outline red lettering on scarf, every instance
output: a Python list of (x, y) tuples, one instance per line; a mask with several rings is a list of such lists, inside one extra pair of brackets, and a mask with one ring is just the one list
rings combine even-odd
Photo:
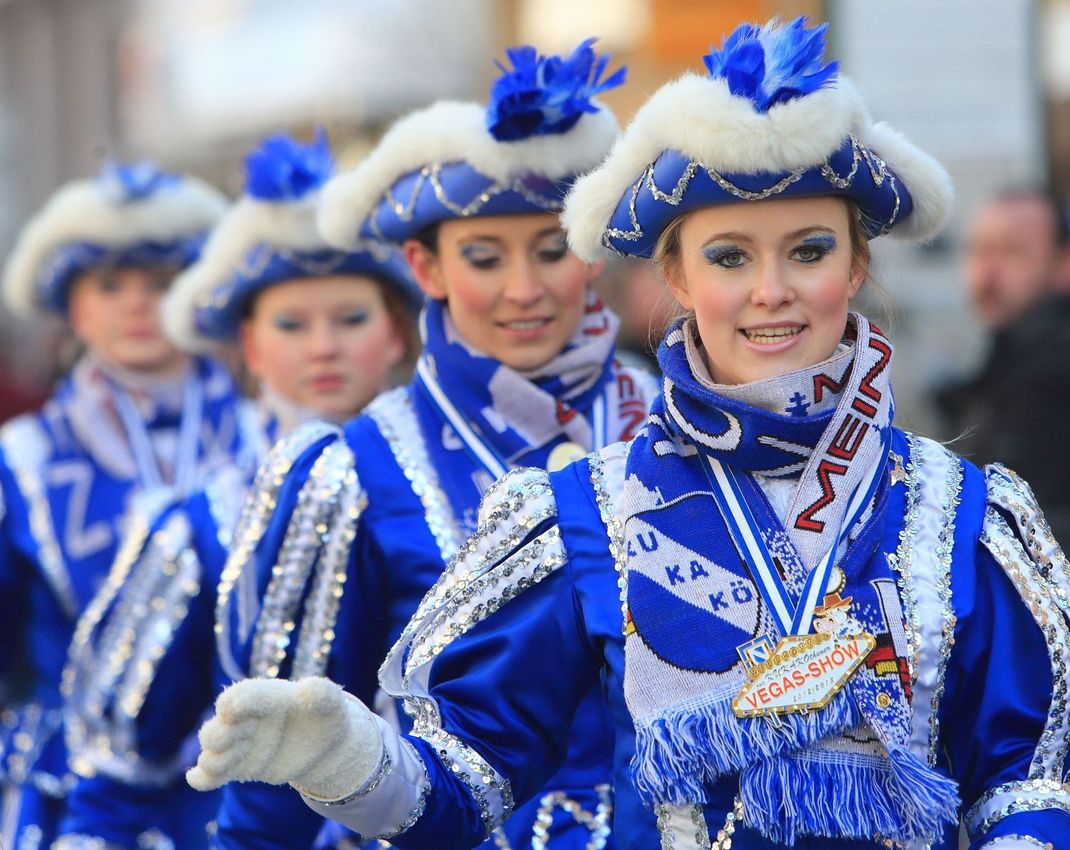
[(832, 394), (839, 393), (842, 389), (843, 385), (847, 372), (839, 383), (828, 375), (820, 374), (814, 377), (813, 382), (813, 394), (815, 403), (820, 403), (822, 399), (824, 390), (829, 390)]
[(836, 497), (831, 479), (832, 475), (844, 476), (849, 469), (846, 465), (835, 463), (826, 459), (821, 461), (817, 470), (817, 475), (823, 494), (810, 506), (801, 512), (795, 522), (795, 527), (799, 529), (821, 533), (826, 525), (823, 521), (812, 519), (815, 514), (833, 502)]
[(559, 424), (563, 425), (572, 420), (577, 414), (576, 410), (560, 400), (556, 400), (556, 416)]
[(870, 425), (849, 414), (841, 425), (834, 437), (828, 449), (828, 454), (832, 456), (848, 462), (855, 456)]

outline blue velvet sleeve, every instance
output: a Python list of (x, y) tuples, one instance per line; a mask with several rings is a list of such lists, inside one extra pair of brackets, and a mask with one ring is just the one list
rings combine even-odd
[[(1067, 664), (1070, 659), (1067, 619), (1056, 603), (1056, 586), (1040, 561), (1039, 543), (1047, 526), (1035, 505), (1027, 507), (1022, 483), (987, 470), (987, 499), (980, 528), (968, 526), (957, 535), (951, 593), (957, 618), (946, 683), (947, 695), (940, 712), (941, 734), (954, 776), (959, 783), (972, 850), (978, 850), (997, 837), (1026, 836), (1057, 848), (1070, 848), (1070, 794), (1065, 784), (1070, 728), (1067, 706)], [(967, 466), (965, 496), (972, 487), (986, 487), (977, 470)]]
[[(442, 606), (416, 634), (408, 649), (410, 681), (427, 677), (427, 690), (410, 696), (418, 718), (412, 738), (428, 767), (432, 791), (416, 827), (390, 841), (400, 848), (433, 847), (462, 848), (477, 845), (513, 806), (532, 797), (562, 764), (576, 707), (598, 680), (602, 660), (586, 634), (569, 563), (553, 513), (538, 503), (549, 491), (545, 473), (523, 470), (506, 477), (489, 492), (480, 511), (481, 528), (452, 565), (448, 578), (456, 581)], [(505, 536), (509, 545), (497, 545), (495, 535)], [(418, 660), (426, 652), (434, 658), (423, 665)], [(536, 490), (542, 495), (525, 501), (525, 496)]]
[[(370, 541), (363, 512), (367, 499), (356, 473), (350, 434), (343, 439), (339, 431), (329, 438), (313, 441), (296, 459), (276, 493), (268, 494), (272, 510), (265, 532), (255, 548), (256, 596), (260, 601), (260, 620), (238, 642), (237, 655), (253, 675), (292, 677), (326, 674), (370, 706), (375, 698), (377, 666), (385, 653), (384, 574), (389, 565), (380, 564), (374, 544)], [(295, 790), (258, 783), (240, 783), (226, 786), (219, 812), (217, 842), (225, 850), (282, 850), (296, 846), (312, 847), (324, 819), (304, 805)], [(301, 535), (314, 541), (308, 556), (315, 565), (305, 574), (282, 574), (295, 601), (291, 605), (292, 626), (285, 633), (292, 638), (268, 669), (262, 667), (265, 656), (256, 641), (271, 642), (277, 624), (266, 618), (274, 609), (272, 600), (283, 596), (277, 565), (283, 565)], [(318, 481), (317, 499), (336, 481), (362, 495), (347, 509), (343, 492), (329, 497), (328, 512), (311, 523), (333, 527), (330, 535), (312, 539), (307, 532), (312, 512), (323, 507), (303, 497)], [(325, 579), (335, 580), (341, 574), (345, 580), (330, 588), (330, 598), (338, 603), (327, 621), (315, 600)], [(349, 531), (347, 547), (331, 552), (329, 539)], [(319, 641), (313, 665), (302, 641)], [(332, 478), (331, 466), (346, 467), (349, 471)]]

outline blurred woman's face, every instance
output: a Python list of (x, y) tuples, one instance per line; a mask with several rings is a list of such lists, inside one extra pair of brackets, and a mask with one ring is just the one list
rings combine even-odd
[(184, 367), (189, 359), (164, 336), (159, 317), (159, 305), (175, 275), (176, 271), (129, 266), (108, 269), (99, 269), (82, 273), (71, 284), (68, 300), (68, 314), (74, 333), (86, 346), (106, 363), (148, 375), (172, 373)]
[(327, 277), (297, 278), (271, 285), (256, 296), (250, 315), (241, 325), (241, 347), (249, 372), (287, 400), (332, 421), (342, 421), (356, 414), (384, 389), (391, 369), (404, 357), (404, 342), (377, 281), (363, 276), (339, 275)]
[(588, 266), (570, 252), (556, 214), (479, 217), (447, 220), (439, 226), (437, 252), (412, 239), (405, 243), (406, 256), (423, 291), (431, 298), (446, 301), (454, 325), (464, 340), (483, 353), (514, 369), (527, 370), (542, 366), (560, 353), (576, 330), (585, 312), (587, 285), (601, 272), (603, 264)]
[(685, 309), (693, 311), (713, 381), (723, 384), (739, 384), (770, 378), (819, 363), (833, 355), (846, 327), (849, 299), (859, 290), (868, 269), (852, 257), (848, 206), (842, 198), (828, 197), (781, 199), (707, 207), (689, 214), (680, 226), (680, 258), (665, 269), (671, 291)]

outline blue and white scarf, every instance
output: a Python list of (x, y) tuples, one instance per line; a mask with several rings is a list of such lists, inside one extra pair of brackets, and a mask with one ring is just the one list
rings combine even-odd
[(579, 327), (562, 352), (538, 369), (519, 372), (477, 350), (461, 338), (452, 323), (445, 304), (433, 300), (426, 304), (420, 325), (424, 346), (417, 368), (416, 385), (437, 410), (442, 408), (444, 395), (446, 404), (465, 420), (457, 425), (471, 429), (479, 443), (493, 455), (493, 460), (504, 470), (517, 466), (536, 465), (544, 468), (551, 448), (567, 440), (589, 451), (606, 438), (594, 434), (593, 411), (613, 374), (614, 348), (619, 319), (591, 292)]
[[(771, 839), (791, 844), (801, 835), (866, 838), (881, 835), (904, 841), (934, 836), (956, 814), (958, 802), (954, 784), (922, 763), (907, 748), (911, 735), (910, 680), (904, 669), (864, 664), (823, 710), (784, 716), (779, 727), (763, 717), (738, 718), (730, 703), (748, 678), (737, 647), (765, 634), (775, 643), (785, 632), (739, 551), (713, 497), (709, 458), (731, 469), (758, 535), (769, 551), (787, 594), (797, 602), (807, 576), (831, 545), (846, 579), (843, 595), (858, 626), (885, 644), (901, 633), (903, 616), (893, 577), (880, 551), (888, 486), (888, 439), (892, 422), (891, 344), (865, 317), (851, 313), (843, 346), (827, 361), (777, 378), (736, 387), (715, 386), (706, 371), (693, 322), (684, 319), (670, 331), (658, 354), (665, 381), (647, 424), (630, 449), (621, 506), (627, 555), (625, 695), (636, 726), (635, 785), (649, 804), (705, 804), (709, 787), (722, 776), (738, 773), (747, 823)], [(755, 477), (798, 477), (784, 523), (778, 518)], [(876, 464), (879, 483), (870, 502), (842, 540), (840, 533), (851, 497)]]

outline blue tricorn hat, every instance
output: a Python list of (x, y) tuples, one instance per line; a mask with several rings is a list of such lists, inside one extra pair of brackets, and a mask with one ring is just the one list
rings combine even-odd
[(492, 87), (489, 105), (444, 100), (402, 118), (391, 127), (373, 151), (356, 169), (331, 181), (325, 188), (320, 215), (321, 232), (328, 241), (341, 248), (368, 236), (400, 244), (436, 222), (454, 218), (562, 211), (564, 197), (576, 176), (600, 163), (620, 131), (613, 114), (596, 102), (595, 96), (624, 82), (624, 67), (602, 80), (609, 58), (596, 54), (588, 38), (567, 58), (540, 55), (529, 45), (506, 51), (512, 68), (499, 67), (502, 73)]
[(3, 290), (9, 306), (21, 316), (44, 312), (66, 313), (70, 285), (82, 272), (124, 266), (133, 266), (179, 270), (195, 261), (207, 232), (226, 210), (226, 199), (220, 192), (194, 177), (163, 172), (152, 162), (124, 163), (109, 160), (94, 178), (70, 182), (54, 194), (37, 215), (28, 221), (19, 236), (4, 270)]
[(725, 40), (721, 49), (705, 57), (708, 76), (689, 73), (659, 89), (636, 115), (602, 165), (576, 182), (567, 199), (563, 219), (573, 251), (588, 261), (598, 258), (606, 247), (627, 255), (650, 257), (665, 226), (685, 212), (707, 206), (784, 197), (842, 195), (855, 202), (869, 238), (891, 233), (915, 241), (933, 236), (947, 218), (953, 195), (950, 178), (942, 166), (884, 123), (873, 123), (857, 90), (832, 62), (822, 61), (827, 25), (809, 28), (802, 17), (788, 24), (741, 25)]
[(373, 240), (361, 240), (345, 251), (331, 247), (318, 235), (316, 213), (321, 189), (333, 172), (333, 160), (322, 130), (311, 144), (301, 144), (282, 134), (267, 139), (246, 157), (246, 191), (209, 236), (200, 259), (176, 280), (163, 305), (164, 330), (174, 343), (189, 351), (205, 350), (214, 343), (234, 338), (250, 301), (263, 289), (281, 281), (338, 275), (364, 275), (393, 287), (415, 307), (421, 297), (404, 258), (393, 247)]

